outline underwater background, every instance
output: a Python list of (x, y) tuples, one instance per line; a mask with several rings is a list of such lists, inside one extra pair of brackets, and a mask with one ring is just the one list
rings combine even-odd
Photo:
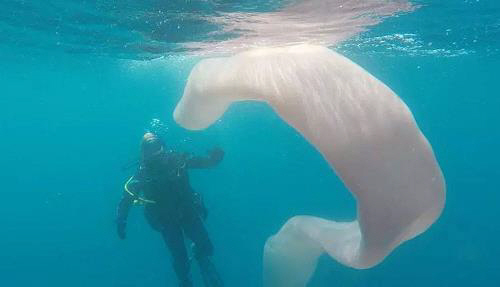
[[(227, 153), (218, 168), (191, 172), (192, 187), (204, 195), (209, 214), (206, 224), (215, 247), (215, 261), (227, 286), (262, 286), (262, 250), (266, 239), (277, 231), (290, 216), (304, 214), (339, 220), (355, 219), (355, 201), (318, 152), (263, 103), (239, 103), (232, 106), (219, 122), (204, 131), (190, 133), (173, 123), (172, 112), (181, 95), (190, 70), (204, 55), (178, 44), (188, 42), (211, 43), (234, 37), (233, 32), (213, 34), (218, 25), (204, 20), (217, 11), (262, 13), (281, 9), (286, 1), (32, 1), (1, 0), (0, 6), (0, 179), (2, 183), (0, 217), (0, 274), (1, 286), (175, 286), (176, 282), (167, 251), (159, 235), (148, 226), (139, 207), (133, 209), (129, 217), (126, 240), (120, 241), (116, 235), (114, 221), (116, 206), (122, 194), (124, 183), (135, 169), (122, 168), (137, 158), (141, 136), (153, 119), (160, 119), (169, 130), (164, 134), (168, 145), (180, 150), (203, 154), (214, 146), (220, 146)], [(443, 214), (429, 230), (399, 247), (378, 266), (367, 270), (350, 269), (324, 256), (308, 286), (497, 286), (500, 282), (499, 211), (500, 197), (497, 182), (499, 178), (500, 106), (499, 75), (500, 57), (500, 1), (412, 1), (414, 6), (371, 26), (331, 47), (363, 67), (394, 90), (409, 106), (422, 130), (431, 143), (446, 180), (447, 200)], [(144, 19), (170, 19), (168, 23), (150, 23)], [(187, 14), (203, 14), (202, 18), (175, 18)], [(193, 270), (196, 286), (202, 286), (197, 271)]]

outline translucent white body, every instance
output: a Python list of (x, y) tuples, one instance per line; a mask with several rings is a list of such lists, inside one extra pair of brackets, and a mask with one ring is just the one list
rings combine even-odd
[(264, 286), (298, 287), (306, 285), (315, 268), (318, 257), (325, 252), (342, 264), (355, 268), (368, 268), (381, 262), (394, 248), (424, 231), (439, 217), (445, 202), (445, 185), (443, 176), (429, 143), (419, 129), (409, 109), (393, 91), (366, 71), (348, 59), (324, 47), (307, 45), (301, 45), (283, 48), (263, 48), (241, 53), (231, 57), (208, 59), (197, 64), (190, 75), (183, 95), (174, 112), (174, 118), (183, 127), (195, 130), (206, 128), (221, 116), (233, 101), (256, 100), (267, 102), (286, 122), (297, 130), (318, 149), (357, 200), (358, 220), (351, 222), (337, 222), (309, 216), (297, 216), (288, 220), (278, 233), (267, 240), (264, 250)]

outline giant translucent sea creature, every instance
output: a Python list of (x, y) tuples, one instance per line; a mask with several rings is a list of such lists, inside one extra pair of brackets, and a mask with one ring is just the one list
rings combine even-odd
[(195, 66), (190, 75), (182, 97), (174, 112), (174, 118), (183, 127), (193, 130), (205, 129), (220, 117), (232, 102), (254, 100), (267, 102), (281, 118), (303, 135), (320, 152), (357, 200), (357, 220), (350, 222), (337, 222), (310, 216), (297, 216), (288, 220), (278, 233), (268, 239), (264, 248), (264, 285), (275, 287), (302, 287), (306, 285), (315, 268), (318, 257), (325, 252), (344, 265), (356, 268), (369, 268), (379, 263), (399, 245), (423, 232), (439, 217), (445, 202), (445, 184), (443, 176), (429, 143), (419, 129), (408, 107), (390, 88), (350, 60), (324, 47), (307, 45), (289, 47), (256, 49), (225, 58), (216, 58), (203, 60)]

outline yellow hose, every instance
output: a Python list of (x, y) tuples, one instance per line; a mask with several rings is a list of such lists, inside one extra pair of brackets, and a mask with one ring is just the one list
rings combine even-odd
[(146, 199), (139, 196), (135, 194), (128, 189), (128, 185), (133, 178), (133, 176), (128, 179), (124, 186), (125, 191), (134, 198), (133, 204), (136, 205), (152, 204), (156, 203), (155, 201)]

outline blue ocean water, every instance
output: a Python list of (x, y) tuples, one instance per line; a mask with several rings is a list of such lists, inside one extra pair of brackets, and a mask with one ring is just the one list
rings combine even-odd
[[(299, 214), (309, 214), (326, 218), (351, 220), (355, 218), (355, 201), (318, 152), (265, 105), (258, 103), (244, 103), (233, 105), (219, 122), (203, 132), (188, 132), (174, 123), (171, 114), (182, 93), (189, 71), (200, 58), (179, 44), (195, 40), (201, 41), (219, 26), (205, 19), (221, 11), (259, 13), (281, 9), (288, 1), (28, 1), (4, 0), (0, 4), (0, 111), (2, 206), (0, 210), (0, 285), (9, 286), (176, 286), (167, 251), (161, 239), (147, 224), (139, 207), (130, 214), (127, 239), (121, 242), (115, 234), (114, 215), (125, 181), (133, 171), (121, 168), (136, 158), (141, 135), (154, 117), (168, 125), (167, 142), (178, 149), (203, 153), (217, 144), (227, 152), (224, 161), (216, 169), (191, 172), (192, 186), (204, 195), (210, 213), (206, 224), (216, 249), (214, 260), (228, 286), (262, 286), (262, 249), (267, 237), (276, 232), (289, 217)], [(436, 1), (414, 1), (418, 8), (389, 18), (346, 41), (332, 47), (363, 67), (393, 89), (410, 107), (420, 127), (433, 147), (447, 182), (447, 203), (442, 216), (427, 232), (399, 247), (381, 264), (369, 270), (356, 270), (345, 267), (327, 257), (322, 257), (309, 286), (495, 286), (500, 282), (498, 205), (500, 201), (496, 181), (500, 176), (498, 147), (500, 138), (499, 122), (500, 4), (495, 1)], [(219, 41), (235, 36), (221, 31), (208, 41)], [(197, 273), (193, 270), (195, 281), (201, 286)]]

